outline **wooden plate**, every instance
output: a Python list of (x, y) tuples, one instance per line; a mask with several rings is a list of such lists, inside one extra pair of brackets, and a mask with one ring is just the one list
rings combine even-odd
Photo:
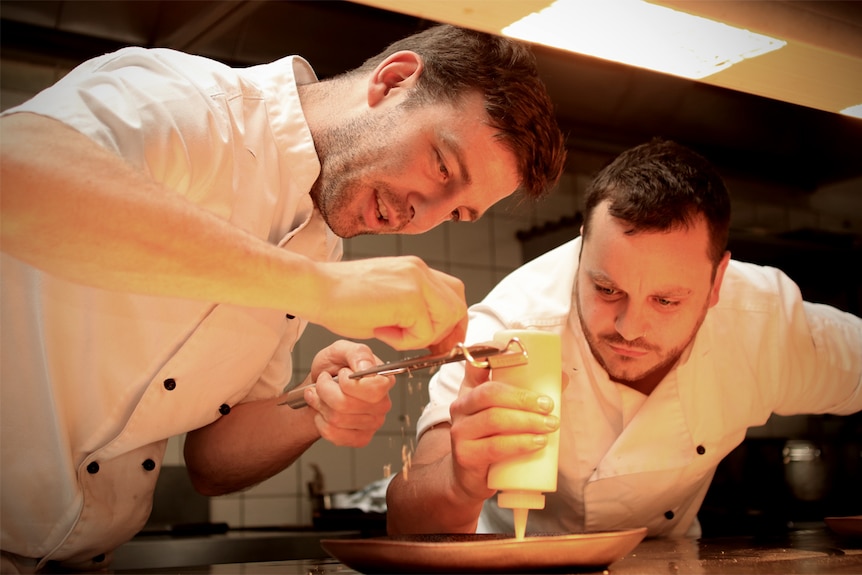
[(529, 535), (520, 541), (507, 534), (442, 534), (377, 537), (358, 539), (323, 539), (320, 544), (328, 553), (352, 569), (367, 574), (382, 573), (511, 573), (559, 571), (566, 568), (602, 568), (624, 557), (642, 541), (648, 531), (645, 527), (636, 529), (578, 534), (553, 534)]
[(858, 516), (836, 517), (826, 517), (824, 520), (828, 527), (837, 534), (852, 536), (862, 536), (862, 515)]

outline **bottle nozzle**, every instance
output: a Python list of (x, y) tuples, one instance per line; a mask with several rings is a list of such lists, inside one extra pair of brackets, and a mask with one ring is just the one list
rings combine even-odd
[(543, 509), (545, 505), (545, 497), (541, 492), (516, 490), (514, 491), (504, 491), (498, 492), (497, 499), (498, 506), (512, 509), (514, 516), (515, 536), (517, 540), (522, 540), (525, 536), (527, 520), (529, 509)]

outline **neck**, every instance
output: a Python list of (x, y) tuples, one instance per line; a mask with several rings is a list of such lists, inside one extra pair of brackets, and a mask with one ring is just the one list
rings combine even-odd
[(305, 118), (313, 137), (317, 142), (317, 134), (334, 125), (341, 125), (365, 110), (366, 104), (362, 87), (358, 82), (351, 82), (349, 78), (343, 77), (298, 86), (298, 91), (300, 102)]

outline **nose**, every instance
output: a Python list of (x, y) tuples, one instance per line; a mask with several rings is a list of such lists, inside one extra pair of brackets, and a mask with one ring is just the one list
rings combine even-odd
[(647, 332), (648, 326), (643, 307), (631, 303), (621, 304), (621, 306), (616, 317), (615, 326), (616, 331), (627, 341), (634, 341), (644, 336)]
[(418, 195), (412, 195), (408, 200), (409, 225), (405, 227), (405, 232), (415, 234), (427, 232), (442, 223), (450, 219), (450, 213), (456, 208), (449, 206), (455, 203), (449, 200), (431, 200)]

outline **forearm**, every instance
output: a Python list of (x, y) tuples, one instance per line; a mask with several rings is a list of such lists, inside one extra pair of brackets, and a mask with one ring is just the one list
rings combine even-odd
[(189, 473), (197, 490), (206, 495), (215, 496), (238, 491), (255, 485), (271, 477), (289, 466), (320, 437), (313, 420), (314, 412), (308, 408), (295, 410), (279, 404), (281, 397), (235, 405), (230, 412), (208, 426), (188, 433), (186, 438), (184, 453)]
[[(289, 293), (291, 289), (303, 289), (315, 280), (315, 263), (262, 241), (172, 192), (79, 133), (55, 121), (30, 114), (16, 114), (2, 119), (2, 247), (6, 253), (64, 279), (105, 289), (289, 310), (296, 315), (314, 316), (314, 309), (294, 309), (288, 304), (314, 302), (318, 299)], [(284, 281), (289, 269), (292, 282)]]
[(65, 280), (108, 290), (282, 310), (347, 337), (358, 339), (378, 338), (397, 349), (416, 349), (438, 344), (446, 349), (463, 339), (467, 320), (463, 284), (458, 279), (429, 268), (421, 259), (410, 256), (337, 262), (318, 262), (256, 237), (172, 191), (80, 133), (59, 122), (33, 114), (20, 113), (0, 118), (0, 178), (3, 188), (0, 198), (0, 248), (11, 256)]
[[(320, 437), (338, 446), (362, 447), (367, 445), (384, 421), (391, 404), (388, 393), (396, 380), (391, 376), (365, 377), (361, 382), (349, 380), (350, 373), (378, 364), (379, 360), (366, 345), (340, 339), (316, 354), (309, 375), (299, 388), (306, 388), (307, 407), (297, 410), (283, 404), (288, 395), (237, 405), (212, 424), (189, 433), (185, 445), (185, 459), (196, 488), (207, 495), (218, 495), (243, 489), (267, 479), (290, 465)], [(306, 385), (315, 381), (316, 387)], [(332, 378), (337, 373), (341, 380)]]
[(425, 533), (474, 533), (484, 500), (469, 497), (455, 487), (450, 456), (446, 455), (438, 461), (423, 465), (413, 465), (409, 470), (406, 478), (400, 473), (392, 479), (387, 492), (387, 530), (390, 535)]

